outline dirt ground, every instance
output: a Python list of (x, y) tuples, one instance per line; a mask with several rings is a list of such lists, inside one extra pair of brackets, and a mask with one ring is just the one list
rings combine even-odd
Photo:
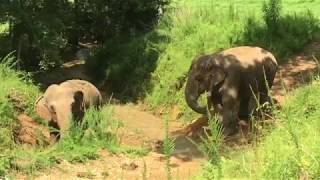
[[(152, 150), (148, 155), (140, 158), (130, 158), (124, 154), (114, 155), (109, 154), (107, 151), (103, 150), (99, 159), (90, 161), (84, 164), (71, 164), (64, 161), (56, 167), (37, 174), (35, 178), (40, 180), (45, 179), (143, 179), (144, 176), (148, 179), (156, 179), (158, 180), (167, 178), (165, 167), (165, 158), (161, 151), (161, 141), (164, 136), (164, 129), (162, 120), (150, 113), (139, 110), (136, 106), (130, 105), (115, 105), (115, 115), (116, 119), (123, 121), (125, 125), (124, 129), (120, 130), (119, 136), (122, 144), (138, 147), (143, 146)], [(291, 58), (288, 62), (280, 66), (273, 85), (272, 90), (273, 96), (280, 105), (285, 101), (287, 92), (308, 82), (311, 74), (318, 70), (312, 55), (320, 52), (320, 43), (314, 43), (309, 46), (300, 54)], [(171, 136), (175, 138), (175, 150), (171, 159), (172, 175), (174, 179), (187, 179), (198, 173), (202, 164), (206, 159), (188, 139), (185, 133), (185, 127), (180, 123), (174, 120), (170, 120), (169, 125), (169, 131)], [(16, 178), (19, 179), (25, 179), (24, 175)]]

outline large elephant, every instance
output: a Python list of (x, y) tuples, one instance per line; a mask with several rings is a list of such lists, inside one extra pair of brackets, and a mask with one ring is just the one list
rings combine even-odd
[(98, 108), (102, 105), (102, 97), (98, 89), (92, 84), (86, 81), (82, 80), (68, 80), (59, 84), (53, 84), (48, 87), (43, 95), (36, 100), (35, 105), (35, 110), (38, 115), (42, 118), (48, 121), (50, 125), (54, 126), (60, 130), (60, 136), (63, 136), (64, 131), (69, 128), (70, 124), (71, 116), (76, 120), (82, 119), (84, 115), (85, 109), (90, 106), (94, 106)]
[[(220, 121), (224, 127), (226, 135), (236, 134), (237, 130), (238, 115), (243, 116), (250, 114), (249, 109), (249, 101), (253, 94), (259, 96), (259, 104), (270, 100), (268, 93), (268, 88), (271, 88), (278, 66), (275, 57), (269, 52), (259, 47), (241, 46), (208, 55), (202, 55), (194, 59), (190, 68), (187, 82), (185, 90), (185, 98), (189, 107), (201, 114), (206, 114), (208, 109), (209, 109), (213, 106), (214, 110), (218, 115)], [(207, 106), (201, 106), (198, 102), (199, 96), (205, 92), (208, 92), (208, 102)]]

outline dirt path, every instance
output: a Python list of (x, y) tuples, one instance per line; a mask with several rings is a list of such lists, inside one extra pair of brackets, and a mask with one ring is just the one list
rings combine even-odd
[[(125, 127), (120, 132), (119, 136), (122, 144), (138, 147), (144, 147), (152, 150), (147, 156), (133, 159), (122, 154), (118, 155), (112, 155), (105, 151), (100, 152), (101, 156), (98, 160), (94, 160), (84, 164), (71, 164), (67, 162), (63, 162), (56, 168), (51, 169), (46, 173), (42, 174), (35, 179), (81, 179), (85, 178), (102, 179), (143, 179), (143, 173), (149, 179), (166, 179), (165, 160), (161, 148), (161, 141), (164, 136), (164, 129), (162, 120), (154, 116), (149, 113), (138, 110), (135, 106), (125, 105), (115, 105), (115, 117), (125, 123)], [(315, 43), (307, 47), (308, 51), (295, 57), (287, 63), (279, 67), (279, 70), (275, 79), (272, 91), (274, 97), (281, 105), (285, 100), (286, 92), (291, 90), (307, 82), (311, 74), (316, 68), (316, 64), (312, 57), (313, 52), (320, 52), (320, 43)], [(169, 126), (170, 134), (174, 134), (176, 138), (175, 143), (176, 149), (171, 159), (172, 174), (175, 179), (188, 179), (189, 177), (198, 173), (205, 159), (193, 144), (187, 139), (183, 133), (173, 133), (183, 129), (182, 124), (175, 121), (170, 121)]]
[(305, 48), (304, 52), (292, 58), (285, 64), (280, 66), (275, 78), (274, 83), (272, 90), (273, 97), (278, 101), (280, 105), (283, 104), (286, 98), (286, 93), (296, 88), (309, 82), (311, 75), (317, 71), (317, 64), (314, 58), (316, 56), (320, 62), (320, 43), (313, 43)]
[[(139, 158), (130, 158), (124, 154), (113, 155), (104, 150), (100, 152), (101, 157), (97, 160), (93, 160), (83, 164), (71, 164), (65, 161), (64, 161), (56, 167), (43, 174), (35, 178), (39, 180), (50, 179), (81, 179), (85, 178), (102, 179), (143, 179), (144, 171), (147, 178), (156, 180), (168, 178), (165, 167), (165, 158), (162, 152), (162, 148), (161, 143), (164, 136), (164, 128), (162, 120), (146, 112), (140, 111), (135, 106), (122, 105), (124, 106), (116, 105), (115, 108), (115, 117), (124, 123), (124, 128), (120, 129), (119, 135), (121, 144), (136, 147), (141, 147), (150, 148), (152, 151), (146, 156)], [(175, 150), (170, 160), (171, 171), (175, 179), (187, 179), (191, 176), (199, 172), (201, 165), (205, 160), (202, 155), (195, 146), (181, 134), (180, 136), (176, 134), (175, 146)], [(171, 133), (183, 128), (181, 124), (175, 121), (171, 121), (169, 125)]]

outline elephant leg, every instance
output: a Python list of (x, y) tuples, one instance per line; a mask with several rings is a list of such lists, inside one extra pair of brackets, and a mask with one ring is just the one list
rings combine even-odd
[(228, 88), (222, 97), (223, 110), (222, 113), (222, 123), (224, 127), (224, 134), (228, 136), (229, 135), (233, 135), (233, 134), (237, 133), (238, 127), (238, 115), (240, 102), (238, 98), (238, 93), (237, 88)]
[(221, 93), (213, 91), (212, 91), (210, 96), (207, 97), (207, 100), (209, 109), (210, 111), (211, 109), (211, 107), (213, 107), (213, 111), (211, 111), (210, 112), (212, 116), (214, 114), (218, 114), (218, 115), (222, 113), (222, 97)]
[(262, 104), (266, 102), (267, 102), (271, 103), (272, 101), (272, 97), (269, 96), (269, 91), (272, 87), (275, 76), (275, 72), (265, 71), (264, 76), (264, 82), (263, 82), (261, 87), (259, 91), (260, 93), (260, 102), (258, 103)]
[(269, 89), (267, 88), (271, 88), (272, 84), (272, 81), (270, 80), (267, 81), (269, 82), (262, 83), (264, 84), (260, 87), (259, 92), (259, 101), (260, 105), (264, 105), (263, 104), (268, 102), (271, 103), (272, 101), (271, 97), (269, 95)]
[(239, 111), (238, 115), (240, 119), (244, 120), (248, 120), (250, 115), (249, 105), (250, 97), (251, 96), (244, 96), (246, 97), (241, 97)]

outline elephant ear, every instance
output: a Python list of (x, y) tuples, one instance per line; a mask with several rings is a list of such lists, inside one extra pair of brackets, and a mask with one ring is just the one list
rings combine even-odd
[(211, 71), (211, 75), (212, 79), (211, 77), (212, 80), (211, 85), (215, 86), (222, 83), (225, 79), (226, 78), (226, 74), (222, 69), (218, 67), (214, 67)]
[(49, 110), (46, 105), (45, 100), (43, 96), (39, 97), (35, 102), (35, 106), (34, 109), (37, 115), (43, 119), (50, 121), (52, 120), (52, 116)]
[(212, 87), (222, 83), (225, 79), (227, 75), (223, 68), (219, 67), (220, 66), (216, 63), (216, 59), (213, 57), (211, 57), (207, 62), (206, 67), (207, 67), (206, 71), (209, 72), (210, 76), (210, 78), (212, 81), (210, 82), (211, 86)]
[(74, 97), (74, 102), (72, 104), (72, 113), (75, 119), (79, 120), (80, 119), (84, 116), (84, 95), (82, 91), (76, 91), (74, 94), (73, 99)]

